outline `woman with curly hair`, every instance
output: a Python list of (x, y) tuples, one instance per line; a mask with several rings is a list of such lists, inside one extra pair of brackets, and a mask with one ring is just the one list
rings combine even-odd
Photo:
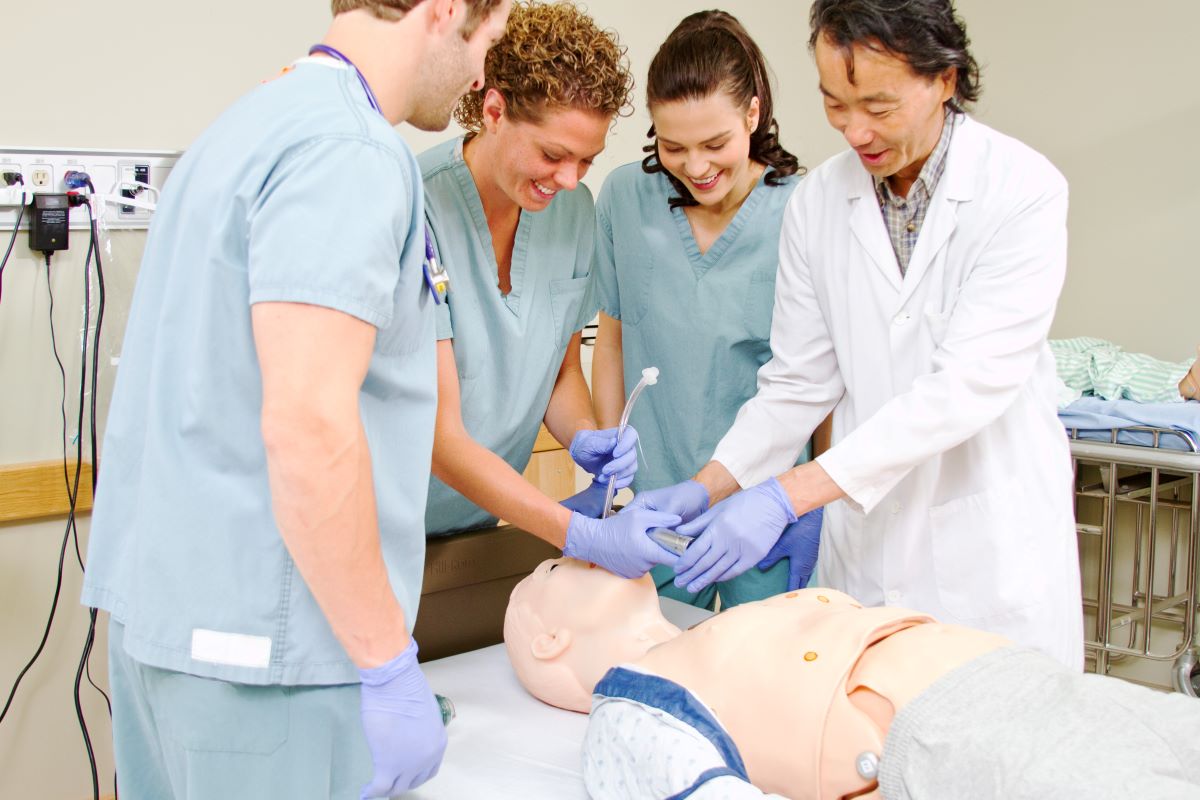
[[(671, 557), (644, 535), (651, 528), (679, 523), (678, 517), (641, 511), (597, 521), (608, 477), (627, 485), (637, 465), (633, 430), (618, 443), (614, 431), (598, 431), (580, 364), (580, 330), (596, 311), (588, 288), (595, 217), (592, 196), (579, 182), (602, 149), (613, 120), (628, 109), (632, 84), (623, 46), (571, 2), (518, 2), (512, 9), (505, 35), (486, 58), (483, 88), (464, 97), (454, 115), (469, 133), (421, 154), (428, 220), (439, 254), (451, 275), (450, 293), (438, 316), (438, 411), (426, 526), (429, 536), (492, 525), (499, 516), (574, 554), (625, 575)], [(559, 506), (522, 478), (542, 421), (580, 465), (597, 476), (594, 486)]]
[[(600, 425), (618, 420), (626, 393), (646, 364), (661, 368), (661, 382), (639, 402), (632, 416), (645, 446), (634, 486), (640, 493), (632, 505), (672, 512), (689, 521), (708, 507), (707, 490), (690, 478), (710, 459), (717, 442), (732, 423), (739, 407), (755, 393), (757, 369), (771, 358), (770, 335), (778, 246), (784, 208), (804, 169), (779, 142), (765, 57), (742, 25), (730, 14), (715, 9), (686, 16), (660, 47), (648, 71), (647, 100), (652, 122), (646, 160), (620, 167), (609, 176), (598, 198), (595, 278), (601, 314), (593, 371), (595, 406)], [(814, 561), (820, 520), (808, 518), (780, 542), (800, 547), (773, 553), (761, 566), (696, 594), (673, 585), (674, 571), (658, 566), (653, 574), (662, 594), (711, 609), (719, 592), (723, 608), (771, 596), (806, 580)]]

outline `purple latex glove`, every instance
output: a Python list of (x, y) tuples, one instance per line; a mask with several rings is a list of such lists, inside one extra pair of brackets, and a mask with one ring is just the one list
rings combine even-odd
[(679, 557), (662, 547), (648, 536), (649, 531), (659, 527), (672, 528), (680, 523), (680, 519), (677, 515), (640, 508), (629, 507), (605, 519), (594, 519), (586, 517), (577, 512), (572, 514), (563, 551), (564, 556), (594, 563), (624, 578), (638, 578), (658, 564), (674, 565)]
[(361, 684), (361, 717), (373, 765), (373, 780), (362, 789), (361, 798), (391, 797), (423, 784), (437, 774), (447, 743), (447, 736), (437, 701), (417, 662), (418, 645), (413, 639), (407, 648), (392, 660), (378, 667), (359, 670)]
[(618, 443), (615, 428), (600, 430), (581, 430), (576, 433), (569, 447), (569, 453), (576, 463), (606, 487), (611, 476), (616, 476), (615, 489), (624, 488), (631, 484), (638, 467), (636, 445), (638, 438), (636, 430), (631, 426), (627, 425)]
[(692, 479), (674, 485), (638, 493), (629, 505), (676, 514), (686, 523), (691, 521), (708, 509), (710, 497), (704, 486)]
[(768, 570), (783, 558), (789, 558), (789, 578), (786, 591), (793, 591), (805, 587), (811, 577), (817, 562), (823, 517), (823, 508), (818, 508), (803, 515), (795, 522), (788, 526), (764, 559), (757, 564), (759, 570)]
[(560, 504), (587, 517), (599, 518), (602, 513), (606, 494), (606, 485), (594, 479), (587, 489), (561, 501)]
[(797, 520), (786, 492), (774, 477), (733, 495), (714, 506), (691, 522), (678, 526), (676, 533), (696, 538), (680, 558), (676, 568), (675, 585), (692, 593), (699, 592), (713, 583), (734, 578), (759, 563), (781, 536), (786, 526)]

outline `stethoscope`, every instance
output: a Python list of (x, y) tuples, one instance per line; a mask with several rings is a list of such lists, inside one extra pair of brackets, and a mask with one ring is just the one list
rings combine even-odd
[[(425, 258), (423, 266), (425, 280), (436, 304), (444, 304), (449, 290), (450, 278), (444, 266), (439, 264), (434, 250), (431, 232), (426, 223), (424, 232)], [(376, 97), (363, 74), (349, 58), (333, 47), (317, 43), (310, 48), (309, 55), (320, 53), (327, 55), (345, 64), (355, 72), (371, 107), (382, 116), (383, 114)]]

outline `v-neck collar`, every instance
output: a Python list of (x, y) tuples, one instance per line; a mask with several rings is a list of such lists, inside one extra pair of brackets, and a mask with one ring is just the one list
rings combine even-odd
[(510, 265), (510, 291), (506, 294), (501, 294), (498, 283), (498, 264), (496, 260), (493, 240), (479, 193), (472, 174), (463, 155), (464, 137), (460, 137), (455, 147), (452, 162), (465, 201), (474, 222), (476, 235), (490, 271), (490, 292), (500, 299), (513, 315), (519, 317), (530, 231), (530, 223), (524, 210), (520, 209)]
[[(759, 177), (751, 191), (742, 203), (735, 215), (705, 253), (701, 252), (690, 224), (682, 206), (671, 208), (670, 213), (673, 218), (689, 261), (698, 278), (702, 277), (711, 267), (718, 263), (735, 240), (761, 200), (765, 192), (759, 190), (765, 186), (765, 178), (770, 169), (768, 166)], [(661, 178), (666, 181), (665, 173)]]

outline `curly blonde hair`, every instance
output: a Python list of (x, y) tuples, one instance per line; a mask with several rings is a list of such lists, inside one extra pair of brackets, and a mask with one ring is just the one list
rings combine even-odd
[[(345, 12), (361, 9), (368, 11), (376, 17), (386, 21), (397, 21), (424, 0), (331, 0), (331, 8), (334, 16)], [(483, 21), (501, 4), (502, 0), (466, 0), (469, 7), (467, 19), (463, 28), (463, 38), (469, 38)]]
[(485, 81), (481, 90), (464, 95), (454, 113), (455, 120), (466, 130), (476, 133), (483, 128), (483, 100), (489, 89), (496, 89), (506, 100), (506, 115), (515, 121), (539, 122), (549, 108), (570, 108), (623, 116), (631, 112), (630, 97), (633, 83), (624, 46), (620, 45), (615, 32), (600, 29), (591, 17), (571, 2), (564, 0), (548, 3), (519, 0), (513, 4), (504, 37), (488, 52), (485, 64)]

